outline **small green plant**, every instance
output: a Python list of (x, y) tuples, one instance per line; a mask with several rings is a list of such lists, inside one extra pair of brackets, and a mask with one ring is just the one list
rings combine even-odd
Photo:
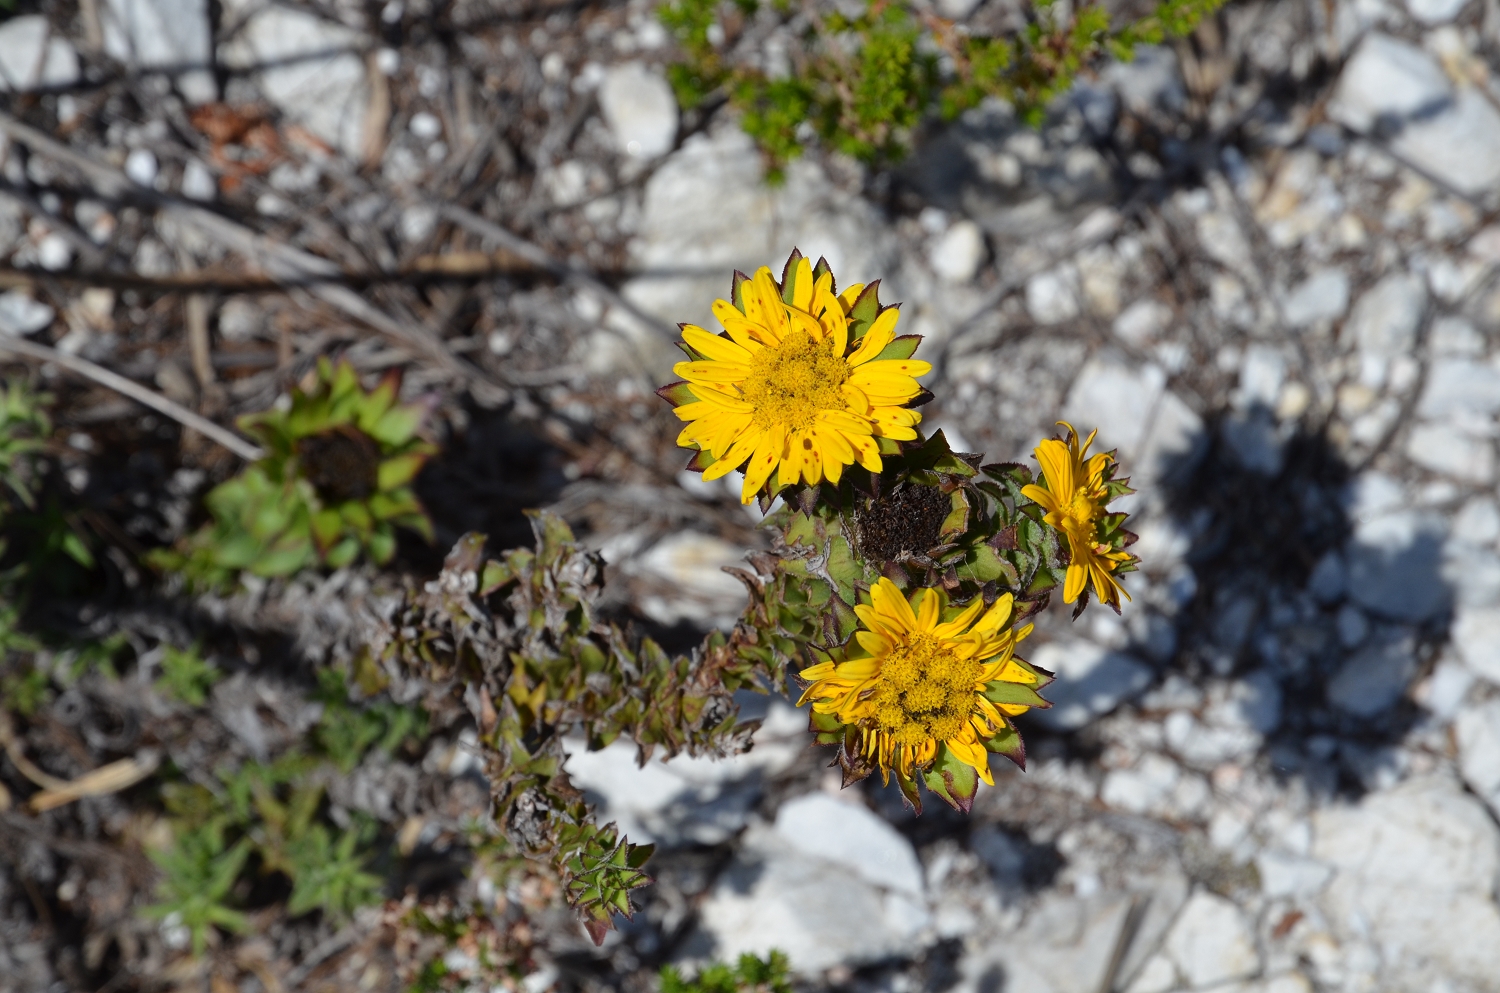
[[(668, 73), (681, 105), (691, 109), (719, 94), (740, 112), (742, 127), (759, 144), (776, 182), (787, 162), (801, 155), (812, 139), (867, 163), (900, 157), (911, 129), (927, 115), (951, 118), (991, 97), (1010, 103), (1025, 122), (1038, 124), (1052, 100), (1069, 89), (1082, 71), (1105, 56), (1129, 61), (1137, 46), (1187, 34), (1225, 0), (1162, 0), (1146, 15), (1118, 27), (1101, 3), (1060, 4), (1046, 0), (1021, 5), (1026, 21), (1020, 29), (999, 35), (945, 20), (907, 0), (868, 0), (863, 12), (853, 17), (825, 2), (778, 0), (766, 5), (759, 0), (668, 0), (659, 10), (660, 19), (675, 37), (684, 56)], [(753, 42), (765, 34), (752, 30), (761, 17), (783, 21), (794, 38), (787, 74), (769, 73)]]
[(157, 888), (160, 901), (145, 908), (146, 915), (188, 928), (193, 955), (201, 955), (205, 949), (212, 929), (216, 927), (242, 934), (249, 926), (244, 914), (224, 904), (251, 852), (249, 840), (242, 839), (226, 849), (223, 826), (215, 821), (178, 834), (172, 847), (150, 855), (164, 874)]
[(185, 649), (177, 649), (171, 646), (163, 646), (163, 656), (161, 662), (162, 675), (155, 684), (158, 691), (191, 706), (201, 706), (205, 703), (207, 693), (220, 676), (219, 669), (201, 657), (198, 645)]
[(354, 825), (344, 830), (336, 841), (327, 826), (314, 823), (289, 846), (289, 874), (295, 883), (287, 905), (288, 914), (296, 916), (318, 909), (336, 920), (347, 920), (358, 907), (378, 902), (382, 897), (383, 879), (366, 871), (368, 837), (373, 833), (369, 824)]
[(743, 954), (734, 966), (716, 962), (705, 967), (691, 979), (684, 979), (676, 967), (669, 965), (662, 968), (660, 975), (661, 993), (791, 993), (788, 959), (784, 953), (773, 949), (765, 959), (749, 953)]
[(36, 503), (37, 473), (34, 459), (45, 447), (45, 439), (52, 433), (52, 424), (45, 408), (51, 405), (53, 398), (50, 394), (33, 392), (23, 380), (12, 380), (0, 389), (0, 481), (25, 508), (32, 509)]
[(396, 527), (408, 528), (431, 540), (432, 526), (410, 484), (436, 448), (418, 436), (424, 413), (422, 406), (397, 404), (399, 377), (390, 374), (372, 391), (363, 390), (352, 365), (320, 360), (314, 385), (308, 390), (295, 390), (287, 403), (240, 420), (241, 428), (261, 440), (268, 454), (207, 494), (205, 502), (213, 520), (173, 549), (158, 551), (151, 559), (158, 567), (183, 574), (195, 586), (221, 589), (230, 586), (241, 572), (268, 577), (289, 575), (319, 563), (334, 568), (347, 566), (363, 552), (378, 564), (388, 562), (396, 551)]

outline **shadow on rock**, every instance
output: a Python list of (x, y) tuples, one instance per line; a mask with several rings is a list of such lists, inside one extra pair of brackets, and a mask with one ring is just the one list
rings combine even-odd
[(1247, 747), (1264, 750), (1278, 775), (1302, 777), (1317, 792), (1360, 792), (1392, 783), (1402, 771), (1399, 744), (1419, 715), (1407, 691), (1446, 640), (1452, 594), (1442, 574), (1445, 525), (1439, 516), (1416, 509), (1399, 480), (1369, 470), (1356, 475), (1321, 431), (1276, 423), (1268, 410), (1254, 408), (1215, 419), (1203, 460), (1167, 488), (1168, 511), (1192, 541), (1185, 559), (1196, 577), (1198, 590), (1179, 617), (1179, 646), (1165, 679), (1143, 702), (1168, 711), (1164, 721), (1165, 742), (1187, 763), (1207, 769), (1247, 759)]

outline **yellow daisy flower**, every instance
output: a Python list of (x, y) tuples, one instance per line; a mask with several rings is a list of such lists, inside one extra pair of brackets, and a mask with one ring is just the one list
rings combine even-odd
[[(1004, 593), (987, 609), (979, 596), (948, 621), (940, 620), (947, 598), (937, 589), (917, 589), (910, 602), (892, 581), (882, 577), (871, 590), (871, 603), (853, 608), (863, 625), (854, 638), (867, 657), (817, 664), (802, 671), (801, 678), (809, 683), (798, 705), (811, 700), (814, 713), (834, 715), (840, 722), (857, 728), (861, 753), (888, 777), (893, 769), (906, 781), (932, 764), (943, 745), (963, 763), (973, 767), (985, 783), (993, 785), (986, 742), (1009, 729), (1007, 718), (1046, 703), (1031, 690), (1042, 682), (1040, 672), (1013, 656), (1014, 646), (1033, 630), (1030, 624), (1018, 630), (1009, 627), (1013, 609), (1013, 596)], [(994, 697), (1031, 703), (992, 702)], [(1013, 693), (998, 684), (1012, 684)]]
[(880, 310), (861, 339), (850, 341), (851, 314), (864, 286), (859, 283), (836, 295), (833, 274), (825, 272), (816, 279), (810, 263), (795, 252), (784, 276), (791, 289), (786, 295), (765, 266), (741, 285), (742, 310), (721, 298), (712, 309), (726, 331), (716, 335), (694, 325), (682, 325), (685, 348), (694, 359), (674, 365), (674, 373), (687, 382), (663, 388), (662, 395), (676, 404), (676, 415), (686, 422), (677, 444), (706, 451), (712, 460), (702, 471), (708, 481), (744, 466), (742, 501), (747, 504), (770, 482), (772, 492), (795, 483), (839, 482), (845, 467), (857, 463), (875, 474), (883, 469), (877, 438), (913, 441), (921, 414), (904, 406), (922, 392), (914, 377), (930, 372), (928, 362), (879, 356), (896, 338), (897, 308)]
[(1064, 585), (1064, 603), (1074, 603), (1090, 582), (1099, 601), (1118, 610), (1120, 596), (1131, 599), (1112, 573), (1122, 564), (1133, 560), (1131, 554), (1101, 541), (1104, 519), (1109, 516), (1105, 506), (1109, 499), (1104, 474), (1116, 460), (1108, 453), (1086, 454), (1098, 431), (1093, 431), (1080, 447), (1078, 435), (1070, 423), (1058, 421), (1067, 431), (1067, 441), (1053, 439), (1041, 440), (1034, 453), (1042, 470), (1045, 486), (1027, 485), (1021, 492), (1046, 510), (1045, 521), (1067, 537), (1070, 554)]

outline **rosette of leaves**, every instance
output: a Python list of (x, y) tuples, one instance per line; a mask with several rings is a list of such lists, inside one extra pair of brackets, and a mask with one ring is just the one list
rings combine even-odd
[(600, 557), (580, 547), (562, 519), (534, 513), (535, 549), (513, 549), (499, 559), (485, 559), (483, 535), (469, 534), (455, 546), (437, 580), (411, 592), (390, 615), (375, 622), (354, 665), (356, 681), (369, 690), (384, 689), (403, 700), (421, 699), (436, 723), (451, 723), (467, 715), (477, 726), (494, 804), (494, 821), (517, 850), (552, 867), (592, 937), (601, 942), (614, 913), (630, 913), (629, 892), (649, 881), (641, 867), (653, 849), (628, 842), (612, 825), (600, 825), (563, 770), (565, 737), (581, 738), (590, 750), (602, 749), (623, 735), (635, 741), (642, 763), (654, 753), (724, 756), (746, 750), (756, 722), (738, 722), (734, 691), (767, 683), (767, 661), (775, 653), (750, 626), (711, 636), (697, 652), (673, 657), (650, 639), (635, 639), (596, 618), (593, 607), (603, 586)]
[(156, 556), (156, 562), (206, 586), (225, 586), (241, 571), (268, 577), (289, 575), (318, 563), (337, 568), (350, 564), (363, 552), (382, 565), (395, 554), (397, 527), (404, 527), (432, 540), (432, 525), (410, 484), (436, 448), (418, 435), (425, 412), (418, 404), (398, 404), (399, 373), (388, 374), (374, 390), (364, 390), (352, 365), (320, 358), (313, 388), (294, 390), (288, 404), (239, 419), (240, 428), (263, 443), (267, 455), (209, 493), (205, 501), (213, 520), (175, 550)]

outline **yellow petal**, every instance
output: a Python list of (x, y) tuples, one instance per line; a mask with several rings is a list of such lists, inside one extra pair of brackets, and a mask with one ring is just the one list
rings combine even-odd
[(913, 632), (918, 630), (916, 616), (906, 598), (895, 584), (889, 578), (881, 577), (871, 591), (872, 603), (875, 611), (896, 622), (904, 632)]
[(713, 361), (733, 363), (741, 365), (749, 364), (753, 357), (750, 350), (731, 340), (714, 335), (699, 327), (692, 325), (683, 325), (682, 330), (684, 341), (691, 347)]

